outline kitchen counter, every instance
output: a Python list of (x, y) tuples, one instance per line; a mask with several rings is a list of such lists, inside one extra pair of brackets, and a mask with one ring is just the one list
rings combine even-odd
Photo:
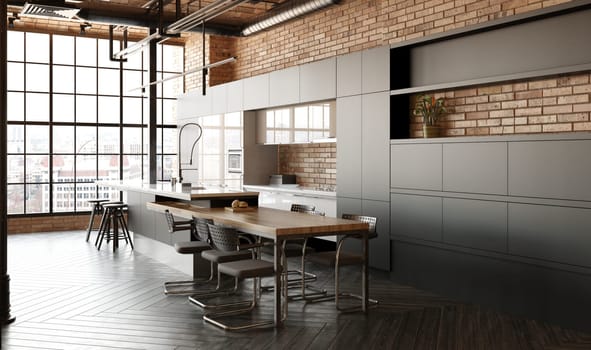
[(331, 191), (327, 191), (317, 190), (299, 187), (298, 185), (243, 185), (243, 188), (250, 191), (267, 192), (283, 193), (303, 196), (308, 197), (336, 199), (336, 192)]
[(100, 186), (105, 186), (125, 191), (131, 191), (155, 195), (187, 201), (204, 199), (223, 198), (227, 199), (248, 196), (258, 196), (258, 192), (252, 191), (242, 191), (237, 189), (233, 189), (217, 187), (184, 187), (178, 184), (173, 187), (169, 182), (159, 182), (155, 184), (146, 183), (138, 180), (124, 180), (116, 181), (97, 181), (96, 184)]

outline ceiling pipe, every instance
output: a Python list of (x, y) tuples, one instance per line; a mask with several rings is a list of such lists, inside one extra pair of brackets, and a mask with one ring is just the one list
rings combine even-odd
[(219, 0), (205, 6), (194, 12), (174, 22), (166, 27), (166, 33), (171, 34), (178, 34), (178, 33), (190, 30), (202, 24), (211, 19), (216, 17), (249, 0)]
[(256, 22), (245, 27), (241, 32), (241, 36), (247, 36), (276, 25), (321, 9), (334, 4), (338, 4), (340, 0), (293, 0), (279, 6), (270, 14), (266, 15)]

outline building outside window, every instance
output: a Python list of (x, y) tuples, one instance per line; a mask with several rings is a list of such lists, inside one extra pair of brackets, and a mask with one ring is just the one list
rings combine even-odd
[[(128, 57), (128, 61), (122, 64), (109, 60), (109, 40), (51, 34), (8, 31), (7, 119), (8, 215), (88, 211), (90, 207), (86, 200), (90, 198), (119, 199), (120, 191), (94, 186), (94, 180), (145, 179), (149, 175), (148, 152), (148, 124), (149, 119), (148, 98), (138, 87), (146, 83), (148, 78), (148, 53), (139, 53)], [(176, 153), (176, 96), (183, 92), (182, 78), (159, 85), (157, 99), (158, 103), (157, 141), (158, 179), (166, 179), (173, 170)], [(158, 78), (183, 71), (184, 47), (171, 45), (158, 45)], [(114, 41), (115, 52), (122, 44)]]

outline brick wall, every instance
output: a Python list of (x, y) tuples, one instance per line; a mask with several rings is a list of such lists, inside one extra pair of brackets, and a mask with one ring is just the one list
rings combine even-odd
[(80, 230), (84, 230), (88, 227), (89, 215), (83, 214), (78, 215), (41, 216), (13, 217), (7, 219), (8, 234), (21, 233), (44, 232), (59, 231)]
[[(452, 91), (431, 93), (437, 97), (444, 97), (448, 112), (439, 122), (444, 136), (464, 136), (562, 132), (591, 131), (591, 73), (583, 73), (511, 83), (484, 86)], [(411, 137), (422, 137), (422, 117), (411, 117)]]
[(319, 187), (335, 189), (336, 183), (336, 143), (312, 143), (306, 144), (283, 145), (279, 146), (280, 162), (280, 172), (284, 174), (296, 174), (296, 180), (301, 186), (315, 188)]

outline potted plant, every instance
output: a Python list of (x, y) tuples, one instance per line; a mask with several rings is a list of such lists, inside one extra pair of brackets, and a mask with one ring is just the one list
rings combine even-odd
[(421, 116), (423, 119), (423, 134), (425, 138), (430, 137), (438, 137), (440, 133), (440, 128), (437, 124), (438, 119), (446, 112), (444, 104), (444, 97), (435, 98), (434, 96), (424, 94), (417, 97), (413, 111), (413, 116)]

